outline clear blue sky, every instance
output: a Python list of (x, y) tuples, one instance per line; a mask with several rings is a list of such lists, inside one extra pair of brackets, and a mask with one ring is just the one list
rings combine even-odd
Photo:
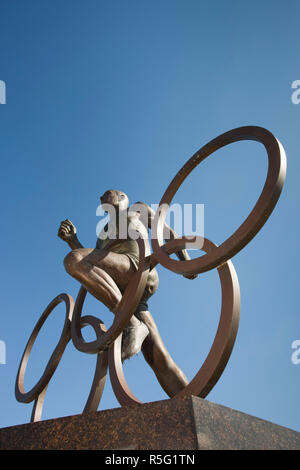
[[(170, 180), (189, 157), (212, 138), (232, 128), (244, 125), (260, 125), (272, 131), (285, 147), (288, 161), (287, 180), (280, 200), (269, 220), (258, 235), (233, 261), (239, 277), (241, 292), (241, 321), (236, 344), (225, 372), (207, 399), (300, 431), (299, 387), (300, 365), (291, 364), (292, 342), (300, 338), (298, 265), (299, 199), (299, 150), (300, 106), (291, 102), (291, 83), (299, 78), (299, 2), (272, 0), (255, 1), (112, 0), (16, 1), (2, 0), (0, 23), (0, 77), (7, 85), (7, 105), (0, 105), (1, 139), (1, 307), (0, 339), (6, 343), (7, 363), (0, 366), (0, 427), (29, 422), (32, 405), (19, 404), (14, 398), (14, 383), (20, 359), (29, 336), (37, 320), (50, 300), (63, 291), (76, 297), (79, 285), (65, 273), (62, 262), (68, 247), (56, 236), (60, 221), (69, 217), (77, 227), (80, 240), (87, 247), (95, 246), (98, 197), (111, 186), (126, 191), (132, 202), (139, 200), (157, 204)], [(178, 193), (175, 202), (205, 204), (205, 237), (219, 244), (235, 230), (251, 209), (260, 193), (266, 176), (267, 158), (260, 144), (243, 142), (219, 151), (197, 168)], [(189, 281), (159, 267), (160, 288), (149, 304), (169, 351), (190, 379), (194, 376), (209, 351), (218, 323), (220, 307), (220, 289), (216, 270), (200, 275), (196, 281)], [(43, 415), (44, 419), (81, 413), (90, 388), (96, 357), (77, 352), (71, 342), (48, 388)], [(65, 312), (61, 305), (47, 321), (32, 352), (25, 381), (27, 390), (37, 381), (60, 334)], [(141, 355), (125, 363), (125, 374), (133, 392), (143, 401), (167, 399)], [(110, 312), (90, 297), (84, 313), (99, 316), (109, 326), (112, 320)], [(108, 381), (99, 409), (118, 407)]]

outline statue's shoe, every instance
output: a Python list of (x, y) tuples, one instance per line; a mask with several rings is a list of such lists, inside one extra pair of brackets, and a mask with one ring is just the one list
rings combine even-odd
[(137, 354), (141, 349), (143, 342), (149, 333), (147, 326), (141, 321), (138, 326), (129, 326), (123, 331), (122, 344), (121, 356), (122, 362)]

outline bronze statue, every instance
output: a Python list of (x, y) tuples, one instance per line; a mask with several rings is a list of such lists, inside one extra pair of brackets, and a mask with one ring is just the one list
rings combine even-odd
[[(95, 248), (83, 248), (77, 237), (76, 229), (70, 220), (62, 221), (58, 233), (59, 237), (68, 243), (72, 251), (66, 257), (64, 262), (67, 272), (81, 283), (75, 303), (72, 297), (65, 293), (58, 294), (48, 305), (37, 322), (28, 340), (18, 370), (15, 387), (16, 400), (25, 403), (34, 402), (31, 418), (31, 422), (40, 421), (47, 387), (59, 363), (69, 340), (81, 352), (97, 355), (94, 377), (83, 413), (89, 413), (98, 409), (108, 371), (113, 390), (121, 406), (142, 403), (131, 391), (124, 376), (122, 362), (140, 350), (153, 370), (164, 391), (171, 397), (193, 395), (205, 398), (220, 378), (230, 357), (238, 329), (240, 309), (240, 292), (238, 278), (231, 259), (251, 241), (267, 221), (276, 205), (285, 180), (286, 168), (286, 158), (284, 149), (276, 137), (267, 130), (256, 126), (246, 126), (231, 130), (215, 138), (198, 150), (181, 168), (165, 190), (155, 214), (147, 204), (138, 203), (140, 208), (146, 209), (146, 221), (139, 211), (129, 207), (128, 197), (123, 192), (112, 190), (106, 191), (101, 198), (102, 206), (108, 205), (121, 215), (126, 215), (125, 220), (140, 237), (122, 235), (122, 227), (116, 224), (115, 234), (107, 239), (99, 238)], [(237, 230), (218, 246), (206, 238), (200, 248), (206, 254), (190, 260), (186, 250), (191, 242), (188, 237), (179, 237), (165, 224), (166, 212), (182, 183), (197, 166), (217, 150), (234, 142), (244, 140), (259, 141), (265, 148), (268, 159), (268, 171), (264, 187), (254, 207)], [(217, 268), (222, 294), (222, 300), (219, 324), (210, 351), (198, 371), (189, 383), (164, 346), (156, 325), (148, 309), (147, 301), (158, 288), (158, 276), (154, 266), (158, 264), (189, 279), (194, 279), (199, 274)], [(39, 380), (28, 392), (24, 388), (24, 378), (31, 350), (41, 327), (59, 303), (65, 303), (65, 320), (59, 340)], [(115, 315), (112, 325), (107, 329), (101, 320), (91, 315), (82, 315), (82, 309), (87, 291), (105, 304)], [(90, 324), (96, 335), (96, 340), (89, 342), (84, 340), (80, 330)], [(151, 226), (151, 254), (147, 230)], [(169, 256), (175, 252), (180, 261)]]
[[(136, 240), (129, 239), (123, 239), (108, 251), (105, 247), (110, 239), (103, 240), (98, 238), (95, 248), (84, 248), (77, 238), (77, 230), (71, 221), (67, 219), (59, 226), (58, 236), (68, 243), (72, 251), (64, 258), (64, 265), (67, 272), (76, 279), (95, 297), (102, 302), (114, 313), (129, 282), (133, 273), (137, 270), (139, 259), (139, 251)], [(172, 396), (185, 387), (188, 382), (185, 376), (175, 363), (166, 349), (160, 335), (154, 320), (148, 309), (148, 299), (154, 294), (158, 287), (159, 281), (157, 270), (153, 267), (149, 273), (145, 290), (137, 309), (123, 332), (122, 345), (122, 362), (136, 354), (141, 350), (146, 360), (153, 370), (159, 382), (167, 393)], [(140, 221), (137, 212), (129, 213), (129, 199), (125, 193), (117, 190), (107, 190), (100, 198), (101, 204), (108, 204), (112, 206), (118, 216), (115, 220), (120, 221), (120, 212), (126, 213), (126, 219), (138, 232)], [(177, 254), (180, 259), (190, 259), (184, 249)], [(146, 205), (150, 220), (153, 216), (150, 207)], [(171, 238), (174, 233), (168, 226)], [(191, 279), (197, 277), (186, 275)]]

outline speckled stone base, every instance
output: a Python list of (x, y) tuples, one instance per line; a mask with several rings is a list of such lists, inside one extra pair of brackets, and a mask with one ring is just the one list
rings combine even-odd
[(192, 450), (203, 449), (210, 450), (227, 449), (295, 449), (300, 450), (300, 433), (196, 397), (185, 397), (102, 411), (86, 415), (78, 415), (15, 426), (0, 429), (0, 450), (55, 449), (59, 450), (70, 449), (137, 450)]

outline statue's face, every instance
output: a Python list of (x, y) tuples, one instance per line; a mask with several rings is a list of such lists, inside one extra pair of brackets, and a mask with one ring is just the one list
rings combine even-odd
[(112, 205), (120, 210), (124, 210), (128, 208), (129, 206), (129, 201), (127, 196), (124, 192), (116, 190), (107, 190), (100, 198), (102, 205), (104, 204), (108, 204)]

